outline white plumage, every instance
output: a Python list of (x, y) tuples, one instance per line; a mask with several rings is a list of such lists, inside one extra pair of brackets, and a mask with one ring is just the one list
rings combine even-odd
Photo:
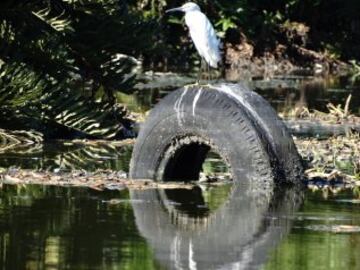
[(220, 42), (218, 38), (212, 25), (208, 19), (201, 11), (198, 5), (194, 3), (190, 2), (178, 8), (172, 8), (166, 12), (179, 11), (185, 12), (185, 22), (189, 29), (190, 35), (199, 54), (211, 67), (217, 68), (218, 64), (221, 60), (220, 52), (219, 48), (220, 46)]

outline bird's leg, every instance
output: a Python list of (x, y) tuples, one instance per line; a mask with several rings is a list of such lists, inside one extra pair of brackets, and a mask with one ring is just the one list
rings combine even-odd
[(206, 77), (205, 77), (208, 83), (209, 77), (208, 68), (209, 66), (207, 62), (205, 62), (205, 69)]
[(204, 62), (202, 57), (201, 56), (200, 62), (200, 66), (198, 74), (197, 83), (198, 84), (200, 84), (200, 81), (202, 76), (203, 66), (203, 62)]
[(211, 66), (208, 64), (206, 64), (207, 72), (207, 85), (210, 86), (211, 86), (211, 82), (212, 78), (211, 73)]
[(208, 63), (207, 65), (208, 69), (208, 82), (210, 82), (212, 78), (211, 75), (211, 67)]

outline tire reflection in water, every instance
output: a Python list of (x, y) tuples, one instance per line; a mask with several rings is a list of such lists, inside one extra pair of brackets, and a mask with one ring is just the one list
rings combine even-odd
[[(256, 269), (266, 262), (268, 253), (274, 249), (290, 228), (290, 219), (284, 217), (291, 215), (302, 203), (302, 192), (298, 189), (289, 189), (277, 190), (271, 194), (266, 195), (252, 192), (238, 184), (233, 184), (221, 204), (217, 203), (213, 208), (211, 201), (206, 201), (207, 193), (198, 188), (191, 190), (180, 190), (164, 191), (158, 190), (132, 191), (131, 196), (133, 200), (142, 200), (147, 203), (133, 204), (137, 227), (153, 249), (157, 260), (165, 267), (171, 269)], [(216, 192), (209, 198), (218, 198)], [(214, 189), (225, 189), (221, 186)]]

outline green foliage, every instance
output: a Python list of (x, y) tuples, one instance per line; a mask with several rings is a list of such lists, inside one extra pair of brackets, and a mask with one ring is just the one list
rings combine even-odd
[(47, 131), (47, 124), (52, 123), (79, 132), (84, 136), (108, 138), (121, 137), (124, 124), (126, 125), (124, 109), (116, 106), (116, 91), (129, 92), (134, 84), (139, 63), (132, 55), (138, 56), (152, 47), (151, 42), (152, 24), (143, 20), (134, 12), (129, 11), (127, 4), (121, 4), (117, 1), (81, 0), (51, 0), (16, 1), (7, 0), (0, 2), (0, 36), (1, 40), (0, 49), (0, 117), (27, 117), (43, 125), (42, 131)]

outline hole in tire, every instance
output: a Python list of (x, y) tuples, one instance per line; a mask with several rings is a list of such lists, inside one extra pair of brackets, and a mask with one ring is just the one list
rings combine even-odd
[(176, 224), (186, 226), (184, 227), (206, 224), (209, 217), (225, 204), (231, 195), (233, 184), (230, 166), (225, 161), (214, 149), (215, 148), (210, 142), (196, 136), (190, 136), (178, 139), (168, 148), (162, 163), (163, 173), (159, 180), (166, 181), (176, 181), (187, 182), (198, 181), (194, 187), (190, 189), (184, 189), (180, 188), (172, 189), (165, 189), (161, 192), (165, 207), (173, 218), (173, 220)]
[(198, 180), (208, 182), (215, 182), (219, 180), (231, 180), (231, 176), (230, 169), (226, 162), (222, 159), (220, 155), (216, 152), (207, 144), (199, 142), (195, 142), (182, 145), (175, 150), (171, 157), (167, 159), (162, 179), (164, 181), (176, 181), (189, 182)]

